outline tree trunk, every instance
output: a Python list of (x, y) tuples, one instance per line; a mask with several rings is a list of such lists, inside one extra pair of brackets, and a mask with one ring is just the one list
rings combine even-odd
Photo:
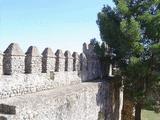
[(141, 120), (141, 104), (139, 103), (138, 102), (135, 106), (135, 120)]

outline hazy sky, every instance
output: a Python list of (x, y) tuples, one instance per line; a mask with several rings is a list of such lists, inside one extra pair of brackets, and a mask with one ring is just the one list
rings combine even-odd
[(96, 25), (97, 13), (100, 11), (104, 4), (109, 4), (107, 5), (113, 6), (112, 0), (0, 0), (0, 51), (4, 51), (11, 42), (19, 43), (19, 44), (25, 53), (27, 49), (30, 45), (34, 45), (38, 47), (41, 53), (45, 47), (51, 47), (54, 51), (57, 49), (76, 51), (81, 52), (83, 42), (89, 42), (90, 39), (95, 37), (100, 41), (98, 26)]

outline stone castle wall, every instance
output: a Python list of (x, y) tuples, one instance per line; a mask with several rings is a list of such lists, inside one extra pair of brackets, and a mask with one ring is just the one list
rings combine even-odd
[[(57, 88), (62, 86), (74, 84), (79, 83), (83, 81), (91, 80), (99, 78), (100, 76), (97, 71), (101, 71), (99, 70), (101, 69), (97, 70), (98, 63), (98, 59), (94, 57), (91, 57), (94, 53), (93, 49), (92, 51), (88, 49), (79, 55), (77, 52), (73, 52), (73, 54), (71, 54), (68, 50), (63, 53), (62, 50), (58, 49), (54, 54), (51, 48), (45, 48), (45, 50), (40, 54), (36, 46), (30, 46), (25, 54), (24, 53), (18, 44), (12, 42), (4, 52), (4, 54), (0, 54), (0, 99), (8, 98), (9, 97), (23, 95), (29, 93), (33, 93), (49, 89)], [(86, 51), (90, 51), (90, 54), (89, 52), (87, 53)], [(89, 57), (87, 57), (89, 53)]]
[(0, 50), (0, 77), (3, 73), (3, 55)]
[[(71, 54), (68, 50), (63, 53), (63, 51), (59, 49), (54, 53), (51, 48), (47, 48), (40, 54), (36, 46), (31, 46), (29, 47), (26, 53), (22, 51), (18, 44), (13, 43), (3, 52), (5, 53), (0, 52), (0, 120), (66, 120), (120, 120), (118, 111), (120, 111), (120, 105), (114, 103), (119, 103), (120, 97), (112, 91), (115, 91), (110, 83), (104, 82), (95, 82), (98, 79), (102, 79), (102, 74), (101, 67), (99, 59), (94, 51), (92, 44), (87, 45), (85, 42), (83, 46), (83, 52), (79, 55), (76, 51)], [(89, 81), (94, 81), (94, 82), (87, 82)]]
[(28, 94), (24, 96), (19, 96), (11, 98), (4, 99), (0, 99), (0, 114), (0, 119), (5, 120), (120, 120), (120, 117), (119, 119), (121, 113), (119, 113), (120, 107), (120, 98), (117, 89), (116, 92), (114, 87), (108, 82), (86, 82), (78, 84), (57, 88), (59, 89), (46, 90), (48, 91), (39, 92), (32, 94)]
[[(81, 64), (86, 64), (87, 67), (86, 68), (87, 78), (85, 79), (89, 80), (92, 80), (96, 78), (102, 77), (101, 67), (99, 59), (96, 54), (94, 50), (94, 46), (90, 43), (88, 46), (85, 42), (83, 45), (83, 54), (84, 52), (83, 56), (84, 54), (83, 58), (87, 59), (85, 60), (87, 61), (83, 60), (84, 62)], [(84, 68), (81, 68), (83, 69), (84, 69)], [(84, 67), (86, 66), (83, 66)]]

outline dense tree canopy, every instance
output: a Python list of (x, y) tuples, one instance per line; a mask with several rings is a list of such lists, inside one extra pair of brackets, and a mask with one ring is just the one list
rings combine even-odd
[[(104, 6), (102, 10), (98, 15), (97, 23), (99, 27), (101, 37), (103, 44), (107, 44), (110, 48), (109, 52), (112, 52), (112, 61), (117, 66), (118, 70), (115, 75), (120, 77), (124, 82), (124, 87), (125, 95), (135, 103), (135, 107), (137, 104), (139, 108), (139, 114), (140, 112), (141, 106), (148, 103), (152, 104), (152, 108), (160, 99), (159, 92), (157, 92), (160, 88), (160, 0), (113, 0), (115, 4), (114, 9), (108, 6)], [(104, 45), (100, 45), (96, 48), (98, 52), (101, 57), (107, 56), (104, 52)], [(136, 120), (141, 119), (137, 117)], [(138, 114), (136, 115), (141, 117)]]

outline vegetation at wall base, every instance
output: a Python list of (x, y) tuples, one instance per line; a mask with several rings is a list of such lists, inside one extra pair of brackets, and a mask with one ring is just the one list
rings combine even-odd
[(155, 113), (154, 111), (146, 110), (142, 110), (142, 114), (141, 117), (142, 115), (142, 120), (159, 120), (160, 116), (160, 113)]

